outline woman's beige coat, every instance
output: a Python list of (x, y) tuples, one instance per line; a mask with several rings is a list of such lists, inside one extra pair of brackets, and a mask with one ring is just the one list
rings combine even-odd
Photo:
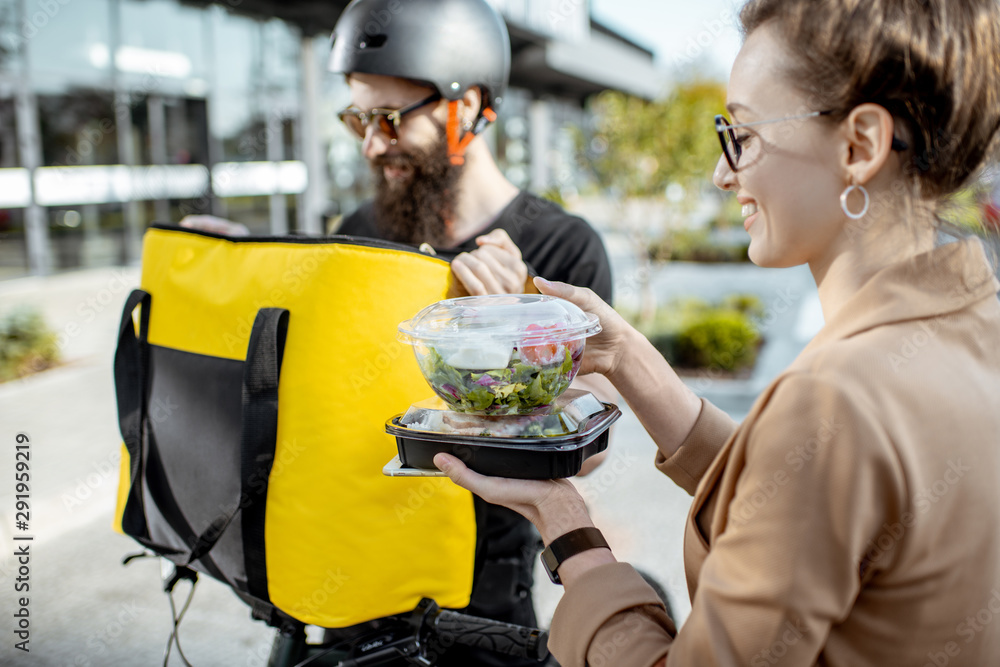
[(1000, 304), (997, 283), (978, 241), (968, 240), (943, 246), (910, 261), (885, 268), (868, 281), (790, 366), (762, 393), (741, 426), (707, 403), (686, 442), (667, 460), (659, 453), (655, 464), (694, 497), (685, 535), (685, 562), (693, 610), (678, 634), (650, 589), (627, 563), (592, 569), (561, 601), (553, 620), (550, 644), (563, 667), (654, 665), (710, 666), (826, 665), (848, 667), (1000, 665)]

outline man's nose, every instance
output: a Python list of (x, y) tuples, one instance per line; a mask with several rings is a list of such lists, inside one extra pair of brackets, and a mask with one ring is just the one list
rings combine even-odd
[(390, 138), (378, 128), (378, 123), (371, 123), (366, 128), (365, 136), (363, 140), (362, 151), (365, 158), (369, 160), (385, 154), (391, 144)]
[(713, 174), (713, 183), (720, 189), (726, 191), (735, 191), (738, 187), (736, 175), (733, 171), (724, 155), (721, 155), (718, 161)]

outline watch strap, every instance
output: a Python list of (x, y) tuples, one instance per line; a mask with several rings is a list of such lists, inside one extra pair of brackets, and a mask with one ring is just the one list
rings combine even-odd
[(557, 571), (560, 565), (567, 559), (584, 551), (596, 548), (611, 548), (599, 529), (592, 527), (586, 527), (573, 530), (553, 540), (541, 553), (541, 561), (546, 571), (553, 583), (562, 584)]

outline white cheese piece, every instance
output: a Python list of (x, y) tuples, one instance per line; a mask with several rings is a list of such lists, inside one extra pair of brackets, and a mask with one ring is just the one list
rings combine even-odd
[(495, 345), (469, 346), (457, 347), (446, 351), (439, 349), (439, 353), (447, 364), (457, 369), (470, 370), (485, 370), (505, 368), (510, 361), (513, 350), (512, 346)]

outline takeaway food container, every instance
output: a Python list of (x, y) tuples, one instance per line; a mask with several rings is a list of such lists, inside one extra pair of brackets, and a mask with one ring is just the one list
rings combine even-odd
[(566, 391), (553, 404), (530, 415), (514, 416), (488, 416), (454, 412), (442, 399), (434, 398), (414, 404), (403, 414), (399, 414), (386, 421), (385, 430), (396, 438), (399, 461), (403, 467), (414, 469), (434, 469), (433, 458), (439, 451), (455, 455), (473, 470), (487, 475), (527, 479), (551, 479), (571, 476), (578, 473), (584, 461), (607, 447), (610, 426), (622, 415), (617, 406), (599, 401), (593, 394), (574, 389)]
[(570, 301), (544, 295), (490, 295), (443, 300), (429, 306), (399, 325), (399, 340), (412, 346), (422, 373), (435, 394), (456, 411), (490, 416), (532, 414), (552, 404), (567, 388), (579, 370), (587, 338), (601, 331), (597, 316), (585, 313)]

